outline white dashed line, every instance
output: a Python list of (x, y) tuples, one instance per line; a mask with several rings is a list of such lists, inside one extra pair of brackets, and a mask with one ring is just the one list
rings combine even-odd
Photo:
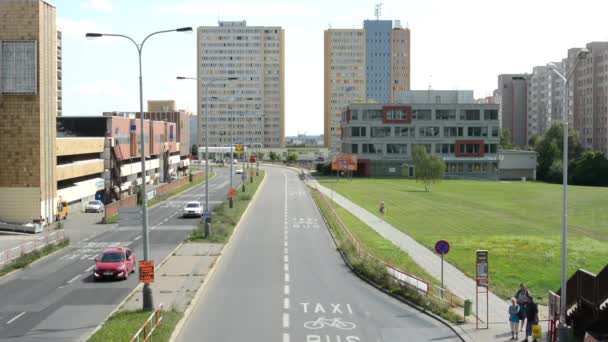
[(81, 275), (80, 274), (76, 276), (68, 281), (67, 282), (67, 283), (71, 283), (78, 279)]
[(285, 272), (289, 271), (289, 267), (288, 263), (285, 263), (284, 266), (284, 271), (287, 271)]
[(284, 293), (285, 295), (289, 295), (290, 293), (290, 287), (289, 285), (285, 285), (284, 288)]
[(92, 265), (92, 266), (86, 269), (85, 272), (89, 272), (93, 270), (94, 267), (95, 269), (95, 265)]
[(289, 328), (289, 313), (283, 313), (283, 328)]
[(289, 273), (285, 273), (285, 282), (290, 282), (290, 277)]
[(27, 312), (23, 312), (19, 314), (10, 320), (6, 323), (7, 325), (10, 324), (17, 319), (24, 315)]
[(288, 255), (286, 254), (288, 254), (288, 249), (286, 246), (284, 249), (284, 254)]
[(289, 333), (283, 333), (283, 342), (290, 342), (290, 337)]
[(284, 300), (283, 308), (286, 310), (288, 310), (290, 307), (290, 299), (287, 297), (285, 297)]
[(140, 235), (138, 236), (133, 240), (135, 241), (140, 239), (141, 238), (143, 237)]
[(288, 241), (284, 241), (284, 246), (287, 247), (288, 245)]
[(284, 261), (286, 264), (289, 260), (288, 255), (285, 255), (284, 257)]

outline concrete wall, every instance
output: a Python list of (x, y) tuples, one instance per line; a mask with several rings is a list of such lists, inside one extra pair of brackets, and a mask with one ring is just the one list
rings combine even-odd
[(104, 149), (104, 144), (105, 138), (57, 138), (56, 140), (57, 156), (74, 155), (80, 154), (95, 153), (102, 153)]
[(58, 165), (57, 168), (57, 179), (58, 181), (80, 177), (88, 175), (96, 174), (100, 174), (104, 172), (104, 163), (103, 159), (92, 159), (73, 163)]
[(0, 221), (11, 223), (18, 223), (31, 222), (40, 218), (40, 209), (41, 205), (40, 196), (40, 188), (34, 187), (2, 187), (0, 190)]

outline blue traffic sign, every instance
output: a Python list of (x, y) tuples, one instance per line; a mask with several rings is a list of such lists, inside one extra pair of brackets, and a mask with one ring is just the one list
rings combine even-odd
[(450, 249), (450, 245), (447, 241), (443, 240), (439, 240), (435, 245), (435, 250), (438, 254), (443, 255), (444, 255), (448, 253)]
[(130, 127), (130, 129), (131, 133), (135, 133), (137, 129), (137, 126), (135, 124), (131, 124)]

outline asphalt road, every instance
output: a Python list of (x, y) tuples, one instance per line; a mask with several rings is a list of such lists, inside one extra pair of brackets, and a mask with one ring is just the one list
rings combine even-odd
[(435, 320), (375, 289), (355, 276), (344, 264), (306, 187), (295, 172), (276, 168), (267, 168), (267, 181), (224, 252), (217, 269), (180, 334), (178, 341), (253, 341), (268, 342), (272, 341), (335, 342), (381, 341), (386, 342), (421, 341), (459, 341), (453, 331)]
[[(141, 234), (141, 227), (118, 227), (114, 225), (103, 225), (91, 224), (89, 234), (84, 233), (87, 227), (79, 227), (78, 233), (68, 235), (72, 236), (72, 245), (64, 250), (25, 269), (0, 280), (0, 341), (66, 341), (83, 340), (130, 292), (138, 284), (137, 273), (133, 274), (127, 281), (94, 282), (92, 276), (95, 257), (106, 248), (117, 246), (127, 246), (133, 250), (138, 261), (143, 257)], [(154, 207), (149, 210), (150, 244), (151, 258), (158, 264), (180, 243), (184, 240), (200, 219), (181, 219), (181, 211), (186, 201), (198, 200), (204, 203), (204, 185), (200, 185)], [(216, 169), (217, 176), (210, 180), (210, 204), (212, 208), (223, 200), (228, 192), (229, 184), (229, 174), (227, 169)]]

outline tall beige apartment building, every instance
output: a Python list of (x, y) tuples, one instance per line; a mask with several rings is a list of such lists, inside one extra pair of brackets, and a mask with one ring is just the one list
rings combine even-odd
[[(575, 128), (579, 131), (582, 145), (586, 149), (593, 149), (601, 151), (608, 157), (608, 42), (589, 42), (586, 47), (590, 52), (586, 59), (581, 60), (571, 82), (569, 82), (570, 100), (570, 108)], [(572, 70), (578, 54), (579, 48), (568, 49), (568, 56), (565, 61), (568, 72)]]
[[(254, 147), (284, 147), (285, 117), (285, 94), (284, 31), (281, 27), (255, 26), (247, 26), (246, 21), (220, 21), (217, 26), (200, 26), (197, 31), (197, 66), (198, 84), (197, 88), (198, 122), (198, 146), (205, 146), (205, 129), (208, 124), (209, 146), (229, 146), (232, 142)], [(204, 119), (208, 113), (208, 122)]]
[(399, 102), (410, 88), (411, 71), (410, 58), (410, 30), (401, 26), (400, 21), (382, 20), (364, 20), (363, 29), (328, 29), (324, 33), (324, 134), (325, 146), (329, 148), (331, 152), (340, 152), (342, 135), (341, 128), (342, 113), (348, 104), (359, 102), (378, 102), (382, 103)]
[(57, 50), (56, 11), (54, 7), (42, 0), (1, 0), (0, 5), (0, 158), (2, 162), (0, 169), (0, 222), (25, 223), (41, 219), (52, 220), (56, 209), (56, 154), (55, 135), (57, 104)]

